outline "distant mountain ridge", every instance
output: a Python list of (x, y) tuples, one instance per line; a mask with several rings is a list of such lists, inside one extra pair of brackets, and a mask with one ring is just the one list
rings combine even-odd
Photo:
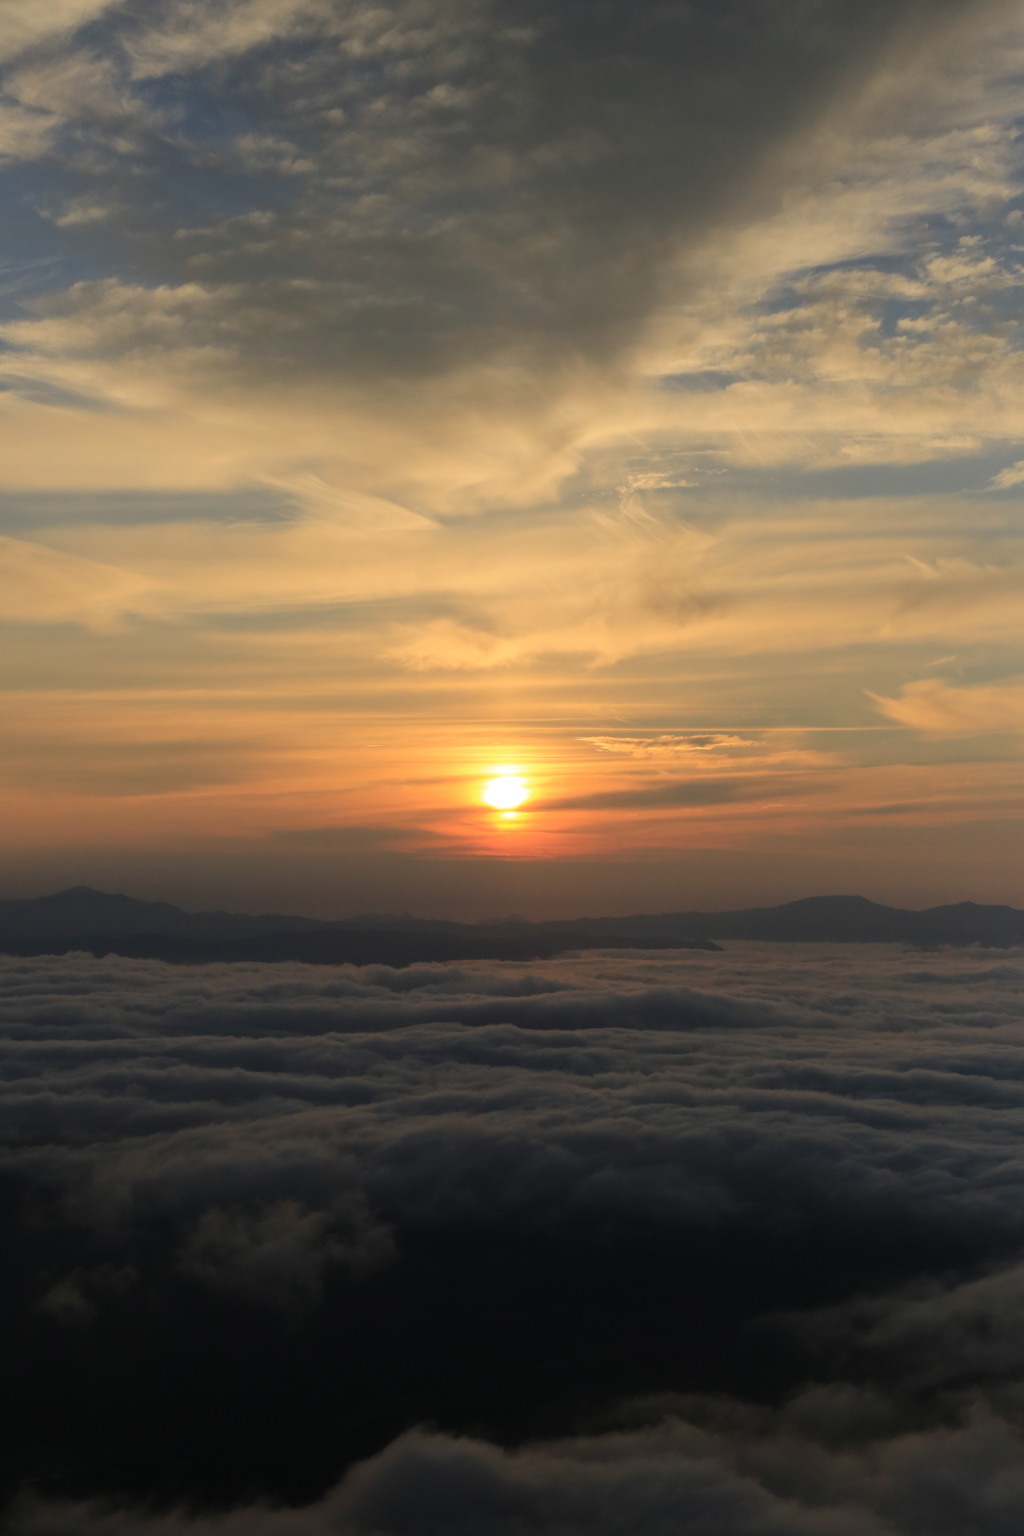
[[(859, 896), (807, 897), (775, 907), (708, 913), (684, 912), (605, 919), (578, 919), (565, 926), (571, 929), (606, 930), (634, 936), (644, 948), (671, 941), (673, 937), (802, 942), (894, 942), (923, 947), (978, 945), (1001, 948), (1024, 945), (1024, 911), (1007, 906), (962, 902), (918, 911), (885, 906)], [(550, 923), (541, 925), (550, 930), (559, 925)]]
[(976, 945), (995, 948), (1024, 947), (1024, 910), (967, 902), (917, 911), (887, 907), (858, 896), (811, 897), (774, 907), (721, 912), (685, 912), (534, 922), (519, 919), (469, 924), (399, 915), (369, 914), (336, 921), (277, 914), (252, 915), (223, 912), (188, 912), (168, 903), (145, 901), (77, 886), (46, 897), (0, 900), (0, 953), (23, 956), (75, 951), (163, 959), (176, 962), (265, 961), (407, 965), (411, 963), (483, 958), (518, 960), (546, 958), (568, 950), (603, 948), (719, 948), (719, 941), (898, 943), (923, 948)]

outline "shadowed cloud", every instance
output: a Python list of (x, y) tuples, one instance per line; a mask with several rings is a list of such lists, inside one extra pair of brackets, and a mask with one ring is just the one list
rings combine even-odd
[(787, 775), (767, 776), (705, 776), (645, 785), (637, 788), (570, 796), (544, 803), (542, 808), (552, 810), (650, 809), (724, 804), (794, 797), (826, 791), (829, 783), (821, 777)]
[[(993, 1502), (1019, 1519), (1019, 1292), (1023, 974), (1018, 953), (907, 956), (895, 949), (741, 946), (724, 955), (595, 954), (528, 967), (487, 963), (407, 968), (193, 967), (81, 957), (0, 963), (8, 1381), (18, 1408), (5, 1430), (16, 1475), (36, 1484), (8, 1513), (14, 1529), (30, 1533), (367, 1531), (424, 1536), (439, 1531), (657, 1533), (686, 1517), (717, 1533), (976, 1534)], [(131, 1506), (154, 1501), (194, 1512), (147, 1516)], [(303, 1508), (252, 1504), (253, 1491)], [(948, 1493), (937, 1528), (936, 1477)]]

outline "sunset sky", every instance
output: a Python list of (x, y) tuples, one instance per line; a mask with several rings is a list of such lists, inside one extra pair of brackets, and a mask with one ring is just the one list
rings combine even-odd
[[(0, 0), (0, 151), (5, 238), (0, 363), (0, 802), (4, 826), (0, 895), (31, 895), (79, 882), (202, 906), (479, 917), (737, 906), (843, 890), (914, 907), (962, 899), (1024, 903), (1024, 327), (1024, 9), (978, 0), (699, 0), (694, 5), (523, 0)], [(511, 816), (482, 799), (488, 779), (522, 777), (531, 797)]]

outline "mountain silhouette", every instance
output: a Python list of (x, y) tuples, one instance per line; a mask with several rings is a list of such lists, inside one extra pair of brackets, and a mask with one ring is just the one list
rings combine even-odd
[(772, 907), (720, 912), (685, 912), (533, 922), (518, 918), (473, 924), (370, 913), (338, 921), (277, 914), (252, 915), (223, 912), (188, 912), (169, 903), (146, 901), (78, 886), (41, 898), (0, 900), (0, 953), (23, 956), (81, 951), (188, 963), (244, 960), (406, 965), (421, 962), (473, 959), (535, 960), (570, 950), (602, 948), (719, 948), (721, 941), (896, 943), (923, 948), (976, 945), (998, 949), (1024, 945), (1024, 912), (1010, 907), (967, 902), (916, 911), (888, 907), (859, 896), (811, 897)]

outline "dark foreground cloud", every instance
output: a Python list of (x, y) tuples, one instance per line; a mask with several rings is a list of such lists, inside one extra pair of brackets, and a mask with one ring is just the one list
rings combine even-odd
[(885, 948), (738, 945), (720, 954), (599, 953), (531, 966), (485, 962), (401, 970), (248, 965), (187, 967), (76, 956), (0, 962), (3, 1273), (6, 1478), (15, 1530), (27, 1532), (426, 1533), (664, 1533), (1005, 1533), (1024, 1519), (1024, 1331), (1020, 1322), (1024, 1280), (1024, 963), (1017, 953), (916, 955)]
[(153, 1536), (293, 1536), (519, 1536), (663, 1536), (689, 1530), (719, 1536), (943, 1536), (947, 1533), (1009, 1533), (1019, 1528), (1022, 1499), (1021, 1443), (1004, 1422), (978, 1414), (963, 1427), (899, 1436), (860, 1454), (838, 1453), (782, 1422), (770, 1427), (752, 1421), (727, 1433), (704, 1430), (671, 1418), (644, 1432), (577, 1439), (509, 1453), (478, 1441), (412, 1432), (361, 1468), (325, 1500), (300, 1512), (258, 1507), (220, 1517), (143, 1517), (75, 1506), (47, 1510), (26, 1501), (17, 1528), (25, 1536), (123, 1536), (143, 1530)]

